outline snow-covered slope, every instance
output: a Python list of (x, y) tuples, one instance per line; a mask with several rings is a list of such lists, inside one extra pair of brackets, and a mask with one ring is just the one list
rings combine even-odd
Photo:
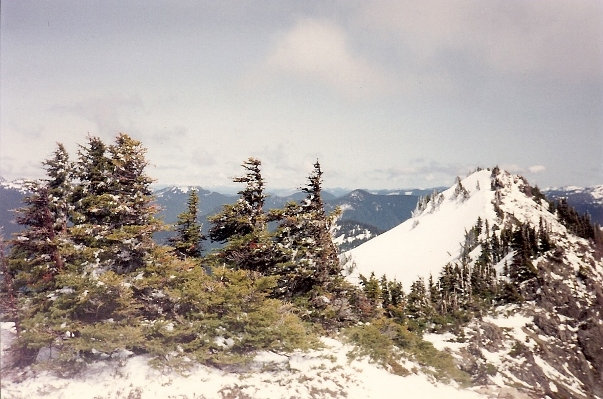
[[(349, 277), (355, 281), (358, 274), (369, 275), (372, 271), (378, 276), (385, 274), (388, 278), (400, 281), (407, 287), (419, 277), (427, 279), (431, 273), (435, 279), (444, 265), (458, 259), (465, 234), (480, 219), (491, 227), (496, 225), (500, 227), (514, 217), (524, 223), (529, 222), (537, 227), (541, 216), (552, 224), (556, 217), (547, 211), (547, 205), (538, 203), (524, 193), (529, 186), (523, 178), (501, 171), (495, 178), (490, 170), (478, 170), (441, 193), (432, 195), (429, 201), (416, 211), (412, 218), (350, 251), (346, 254), (356, 263), (356, 272)], [(505, 215), (507, 219), (498, 217), (495, 203)], [(555, 223), (557, 230), (564, 230), (563, 226)]]
[[(184, 373), (154, 369), (148, 363), (148, 357), (136, 356), (110, 362), (100, 361), (93, 364), (77, 376), (70, 378), (64, 378), (45, 371), (35, 373), (31, 370), (3, 372), (1, 392), (3, 398), (19, 399), (40, 397), (61, 399), (126, 398), (153, 399), (158, 398), (180, 398), (184, 399), (203, 398), (255, 398), (259, 399), (298, 398), (397, 398), (402, 391), (406, 396), (449, 399), (485, 399), (489, 397), (474, 390), (465, 390), (449, 385), (434, 382), (426, 375), (419, 373), (404, 377), (392, 374), (382, 367), (370, 362), (365, 358), (349, 360), (347, 354), (353, 348), (334, 339), (323, 338), (324, 349), (284, 354), (262, 352), (257, 354), (252, 364), (246, 370), (228, 371), (199, 365)], [(2, 323), (2, 342), (3, 352), (14, 333), (12, 323)]]
[[(355, 279), (359, 273), (367, 276), (372, 272), (402, 281), (406, 288), (419, 277), (427, 278), (431, 274), (437, 282), (441, 269), (449, 262), (460, 262), (461, 246), (465, 241), (466, 234), (476, 223), (478, 216), (489, 228), (491, 233), (523, 225), (537, 230), (541, 222), (550, 236), (554, 248), (529, 258), (539, 276), (514, 286), (522, 297), (515, 303), (496, 306), (453, 333), (426, 335), (438, 348), (449, 350), (464, 370), (470, 373), (476, 382), (487, 386), (514, 387), (527, 394), (527, 398), (603, 398), (603, 268), (601, 244), (574, 235), (565, 226), (558, 213), (550, 212), (548, 203), (521, 177), (502, 171), (481, 170), (472, 174), (441, 194), (432, 196), (429, 202), (422, 201), (412, 219), (348, 252), (358, 267), (350, 278)], [(513, 250), (495, 267), (500, 274), (504, 261), (513, 262)], [(481, 249), (479, 244), (469, 256), (469, 268)]]

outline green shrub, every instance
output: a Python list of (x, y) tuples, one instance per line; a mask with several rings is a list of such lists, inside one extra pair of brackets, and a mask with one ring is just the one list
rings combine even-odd
[(258, 350), (289, 351), (299, 348), (306, 349), (317, 345), (318, 340), (307, 323), (302, 322), (291, 305), (268, 297), (274, 285), (274, 278), (265, 277), (256, 272), (221, 268), (211, 270), (211, 275), (204, 272), (201, 267), (174, 275), (161, 292), (162, 299), (173, 304), (164, 306), (172, 312), (158, 319), (146, 322), (145, 332), (148, 343), (145, 348), (159, 359), (171, 361), (176, 357), (184, 358), (189, 357), (203, 363), (226, 365), (244, 363)]
[(387, 318), (374, 319), (371, 323), (350, 327), (344, 330), (344, 336), (357, 347), (348, 355), (352, 357), (367, 356), (372, 360), (384, 366), (390, 366), (391, 370), (397, 374), (404, 375), (409, 372), (399, 363), (401, 358), (405, 357), (419, 364), (424, 372), (432, 375), (438, 379), (446, 381), (452, 379), (462, 384), (468, 384), (470, 380), (469, 376), (458, 368), (450, 354), (438, 350), (416, 333), (409, 330), (406, 326), (398, 324)]

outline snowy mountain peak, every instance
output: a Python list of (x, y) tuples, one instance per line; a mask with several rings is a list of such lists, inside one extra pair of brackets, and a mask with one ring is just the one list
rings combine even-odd
[(27, 187), (27, 180), (23, 179), (19, 179), (11, 181), (8, 181), (3, 178), (0, 177), (0, 187), (1, 187), (8, 190), (13, 190), (18, 192), (21, 194), (26, 194), (30, 191)]
[(384, 274), (390, 281), (395, 279), (403, 284), (408, 299), (429, 281), (426, 296), (435, 310), (461, 324), (462, 314), (442, 310), (442, 305), (467, 310), (454, 301), (470, 300), (475, 285), (471, 282), (485, 267), (496, 279), (494, 285), (502, 289), (492, 302), (493, 307), (455, 331), (444, 334), (431, 333), (426, 337), (439, 348), (447, 350), (484, 385), (515, 386), (531, 391), (529, 395), (508, 397), (589, 398), (603, 398), (603, 327), (601, 311), (603, 279), (602, 242), (600, 233), (582, 216), (563, 202), (551, 207), (537, 188), (532, 188), (524, 178), (497, 169), (477, 171), (441, 193), (435, 193), (419, 202), (412, 218), (346, 253), (357, 266), (348, 279), (358, 282), (360, 274), (368, 278), (373, 271), (378, 280)]
[(156, 197), (172, 196), (177, 195), (188, 195), (189, 192), (193, 190), (197, 190), (200, 196), (210, 192), (199, 186), (170, 186), (159, 190), (155, 192)]
[(384, 275), (402, 282), (406, 288), (419, 277), (426, 279), (432, 274), (435, 278), (446, 264), (458, 261), (465, 235), (476, 223), (478, 219), (496, 229), (515, 222), (528, 223), (533, 226), (538, 226), (541, 218), (559, 234), (563, 233), (565, 229), (548, 210), (548, 204), (533, 196), (532, 189), (524, 178), (496, 168), (492, 170), (479, 170), (462, 179), (458, 178), (455, 184), (441, 193), (435, 193), (419, 202), (412, 218), (350, 251), (346, 254), (356, 263), (356, 272), (349, 277), (354, 282), (360, 273), (368, 277), (372, 271), (378, 276)]

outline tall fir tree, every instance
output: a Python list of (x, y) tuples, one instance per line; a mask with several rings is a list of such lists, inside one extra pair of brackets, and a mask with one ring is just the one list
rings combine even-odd
[(10, 282), (10, 289), (21, 296), (16, 309), (17, 318), (16, 323), (19, 328), (19, 338), (15, 346), (19, 355), (19, 363), (26, 364), (34, 359), (38, 348), (49, 345), (60, 338), (61, 333), (56, 328), (62, 324), (62, 317), (52, 313), (52, 309), (57, 296), (61, 295), (63, 286), (60, 279), (70, 266), (66, 261), (65, 249), (69, 240), (65, 229), (65, 215), (52, 194), (48, 184), (39, 181), (30, 183), (30, 193), (24, 200), (26, 206), (18, 210), (17, 222), (24, 227), (12, 241), (11, 252), (8, 259), (8, 268), (5, 280)]
[(73, 193), (74, 188), (72, 180), (73, 166), (69, 159), (69, 155), (62, 143), (58, 143), (53, 157), (43, 162), (46, 172), (47, 177), (45, 180), (49, 195), (49, 206), (55, 220), (55, 231), (59, 234), (65, 234), (71, 217), (71, 208), (70, 199)]
[(191, 190), (187, 202), (187, 209), (178, 216), (178, 220), (174, 227), (176, 235), (168, 240), (177, 256), (184, 258), (190, 257), (195, 258), (200, 258), (202, 253), (201, 242), (206, 239), (201, 230), (202, 226), (198, 221), (198, 207), (199, 201), (198, 190)]
[(302, 204), (302, 213), (305, 214), (307, 234), (314, 246), (309, 255), (313, 258), (316, 263), (316, 269), (317, 277), (320, 283), (326, 283), (331, 279), (339, 277), (342, 271), (338, 256), (337, 249), (333, 241), (331, 231), (336, 219), (339, 215), (338, 210), (330, 215), (326, 215), (324, 204), (322, 197), (322, 177), (323, 173), (319, 161), (315, 162), (313, 172), (309, 175), (307, 186), (302, 189), (307, 195), (306, 199)]
[(107, 156), (107, 147), (101, 139), (93, 136), (88, 136), (88, 146), (80, 145), (78, 153), (78, 161), (74, 170), (74, 179), (77, 184), (71, 200), (74, 208), (74, 224), (80, 224), (101, 225), (107, 223), (110, 212), (107, 202), (112, 198), (107, 198), (109, 191), (108, 184), (111, 178), (110, 160)]
[(428, 293), (423, 278), (419, 278), (411, 284), (410, 291), (406, 298), (406, 310), (409, 319), (413, 320), (413, 326), (421, 329), (425, 326), (426, 320), (430, 310)]
[(240, 197), (236, 203), (225, 205), (220, 213), (209, 218), (210, 225), (209, 236), (212, 241), (227, 243), (224, 247), (212, 254), (211, 259), (218, 261), (235, 268), (258, 271), (265, 274), (270, 273), (276, 263), (270, 234), (267, 228), (267, 216), (263, 209), (266, 196), (264, 192), (264, 180), (261, 173), (261, 161), (254, 158), (249, 158), (242, 165), (246, 172), (244, 176), (234, 178), (233, 181), (239, 183), (245, 183), (245, 188), (239, 192)]
[(17, 222), (25, 228), (12, 240), (11, 254), (9, 261), (9, 268), (15, 277), (17, 290), (31, 292), (45, 292), (55, 288), (55, 275), (64, 268), (64, 259), (60, 252), (60, 239), (55, 228), (55, 218), (51, 210), (49, 188), (39, 182), (30, 182), (29, 186), (30, 194), (24, 198), (26, 206), (17, 210)]
[(143, 267), (145, 254), (154, 246), (152, 235), (161, 229), (161, 224), (155, 219), (156, 207), (152, 204), (151, 179), (144, 173), (147, 162), (145, 156), (146, 150), (141, 143), (122, 133), (117, 136), (115, 144), (108, 147), (97, 137), (89, 137), (88, 146), (80, 149), (78, 166), (75, 174), (79, 183), (74, 195), (74, 225), (71, 230), (76, 243), (95, 250), (95, 262), (102, 267), (122, 274)]
[(513, 231), (511, 241), (511, 248), (515, 251), (511, 265), (509, 265), (509, 277), (513, 283), (518, 284), (537, 276), (537, 270), (533, 265), (530, 259), (533, 253), (535, 242), (531, 237), (533, 229), (530, 229), (528, 225), (521, 224)]
[(111, 203), (110, 233), (107, 237), (115, 260), (113, 270), (119, 273), (132, 271), (144, 266), (145, 258), (154, 246), (153, 234), (164, 227), (155, 217), (158, 208), (153, 204), (153, 199), (151, 187), (153, 180), (147, 175), (145, 170), (148, 165), (146, 158), (146, 150), (140, 142), (121, 132), (117, 137), (115, 143), (109, 147), (111, 171), (112, 175), (109, 181), (109, 191), (113, 199)]
[(273, 218), (280, 221), (278, 230), (276, 234), (276, 242), (286, 261), (282, 263), (280, 273), (286, 286), (285, 290), (287, 295), (292, 296), (306, 293), (319, 287), (329, 292), (341, 277), (341, 267), (337, 253), (337, 249), (332, 239), (331, 229), (337, 215), (337, 211), (330, 215), (326, 214), (322, 197), (322, 171), (318, 160), (308, 178), (308, 184), (301, 190), (306, 193), (306, 198), (300, 203), (289, 202), (284, 209), (272, 213)]

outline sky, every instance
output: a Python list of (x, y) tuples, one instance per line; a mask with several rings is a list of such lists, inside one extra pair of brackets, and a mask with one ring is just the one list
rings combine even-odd
[(498, 166), (522, 175), (541, 187), (603, 184), (603, 2), (596, 0), (466, 0), (421, 0), (262, 1), (58, 0), (6, 0), (1, 3), (0, 69), (0, 175), (6, 179), (43, 177), (42, 161), (50, 157), (60, 141), (76, 160), (78, 145), (85, 145), (89, 135), (100, 137), (109, 145), (120, 131), (133, 136), (148, 149), (149, 173), (159, 184), (198, 185), (208, 188), (234, 185), (232, 178), (243, 174), (241, 163), (249, 157), (261, 159), (267, 188), (292, 188), (304, 186), (317, 158), (324, 172), (324, 187), (383, 189), (447, 186), (477, 167)]

